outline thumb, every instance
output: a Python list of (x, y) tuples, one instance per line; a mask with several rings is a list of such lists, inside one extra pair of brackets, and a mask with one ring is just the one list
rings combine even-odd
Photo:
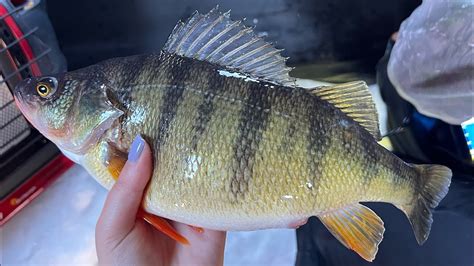
[(144, 190), (152, 174), (152, 156), (151, 149), (142, 137), (138, 135), (133, 142), (130, 148), (128, 159), (117, 181), (109, 192), (103, 209), (96, 227), (96, 240), (121, 241), (131, 230), (135, 226), (137, 212), (141, 204)]

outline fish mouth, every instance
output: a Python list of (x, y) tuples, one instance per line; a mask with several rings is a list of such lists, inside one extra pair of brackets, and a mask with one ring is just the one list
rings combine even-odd
[(30, 124), (34, 125), (32, 118), (30, 114), (30, 111), (33, 107), (26, 104), (24, 99), (21, 93), (21, 90), (16, 90), (13, 95), (15, 103), (17, 107)]

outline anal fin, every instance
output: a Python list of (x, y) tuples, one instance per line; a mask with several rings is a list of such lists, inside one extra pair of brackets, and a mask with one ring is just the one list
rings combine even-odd
[[(140, 207), (137, 213), (137, 217), (143, 219), (152, 226), (159, 231), (168, 236), (172, 239), (184, 245), (189, 245), (189, 241), (175, 230), (165, 219), (146, 212)], [(115, 148), (113, 145), (109, 144), (109, 152), (108, 157), (106, 161), (106, 165), (109, 173), (110, 173), (114, 180), (118, 180), (121, 172), (127, 160), (127, 154)]]
[(355, 204), (320, 215), (318, 217), (326, 227), (343, 245), (359, 254), (363, 258), (368, 261), (373, 261), (377, 253), (379, 244), (383, 238), (384, 228), (383, 221), (370, 209), (360, 204)]

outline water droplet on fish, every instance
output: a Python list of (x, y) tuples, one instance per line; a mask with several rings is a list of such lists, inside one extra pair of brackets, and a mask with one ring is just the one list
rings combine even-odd
[(185, 175), (187, 179), (193, 179), (197, 173), (199, 168), (199, 166), (201, 163), (201, 157), (194, 155), (190, 155), (186, 160), (186, 164), (187, 166), (185, 170)]
[(289, 199), (293, 199), (293, 196), (291, 195), (286, 195), (282, 196), (282, 199), (288, 200)]
[[(345, 120), (341, 120), (340, 119), (339, 124), (344, 127), (348, 127), (349, 126), (349, 122)], [(322, 127), (322, 124), (319, 126)]]

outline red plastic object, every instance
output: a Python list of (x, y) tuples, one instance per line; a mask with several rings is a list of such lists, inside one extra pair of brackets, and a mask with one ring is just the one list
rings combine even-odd
[[(63, 173), (73, 165), (75, 164), (63, 155), (60, 155), (43, 167), (6, 197), (0, 201), (0, 227), (4, 224), (18, 212), (40, 194), (47, 187), (52, 183)], [(32, 48), (26, 39), (22, 39), (23, 33), (11, 15), (8, 15), (8, 11), (6, 7), (0, 4), (0, 17), (4, 17), (4, 21), (9, 28), (16, 39), (20, 39), (18, 44), (27, 60), (30, 61), (35, 59)], [(34, 62), (30, 65), (31, 73), (35, 76), (40, 76), (41, 74), (40, 67)]]
[[(0, 4), (0, 17), (6, 16), (4, 20), (6, 24), (10, 29), (12, 33), (17, 40), (20, 39), (20, 40), (18, 44), (20, 47), (23, 53), (28, 61), (34, 60), (34, 55), (31, 47), (26, 39), (21, 39), (23, 37), (23, 33), (11, 15), (8, 15), (8, 11), (6, 7)], [(39, 67), (36, 63), (32, 63), (30, 66), (31, 71), (34, 76), (40, 76), (41, 72)]]
[(0, 226), (2, 225), (21, 209), (24, 207), (40, 194), (47, 187), (52, 183), (63, 173), (71, 167), (74, 163), (62, 155), (60, 155), (50, 162), (24, 183), (13, 192), (1, 201), (0, 202)]

